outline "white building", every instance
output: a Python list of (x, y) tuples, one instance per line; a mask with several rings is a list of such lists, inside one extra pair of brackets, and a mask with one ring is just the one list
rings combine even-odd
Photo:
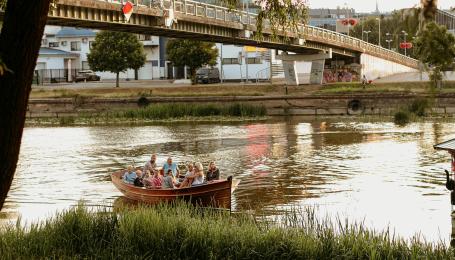
[[(66, 81), (71, 81), (77, 71), (82, 70), (90, 69), (87, 59), (87, 55), (90, 51), (90, 45), (94, 42), (96, 35), (96, 31), (87, 29), (81, 29), (68, 27), (52, 26), (46, 26), (37, 63), (36, 69), (45, 76), (51, 76), (52, 73), (57, 74), (66, 74)], [(138, 79), (157, 79), (165, 77), (165, 65), (164, 58), (160, 63), (160, 57), (162, 57), (164, 52), (159, 48), (160, 44), (160, 37), (145, 35), (138, 35), (139, 39), (143, 43), (146, 56), (146, 63), (138, 72)], [(124, 73), (119, 74), (121, 79), (133, 79), (135, 76), (134, 70), (129, 70)], [(115, 79), (116, 74), (108, 72), (96, 72), (103, 79)]]
[(241, 46), (221, 44), (216, 44), (219, 52), (219, 56), (217, 60), (217, 67), (219, 68), (222, 79), (226, 81), (247, 81), (266, 80), (270, 78), (270, 73), (272, 64), (271, 60), (272, 54), (272, 50), (247, 46)]

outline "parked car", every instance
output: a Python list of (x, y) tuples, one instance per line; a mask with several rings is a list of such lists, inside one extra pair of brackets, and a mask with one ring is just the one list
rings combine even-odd
[(91, 70), (82, 70), (76, 73), (78, 74), (75, 76), (75, 80), (76, 82), (83, 81), (98, 81), (100, 80), (100, 76), (96, 75), (96, 73)]
[(198, 83), (202, 82), (201, 83), (209, 84), (207, 83), (219, 83), (220, 81), (220, 74), (218, 68), (201, 68), (196, 71), (196, 82)]

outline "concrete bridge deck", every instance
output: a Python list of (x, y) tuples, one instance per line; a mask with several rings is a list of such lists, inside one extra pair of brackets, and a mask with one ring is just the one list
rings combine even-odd
[(331, 51), (337, 55), (356, 57), (362, 54), (366, 54), (415, 69), (418, 69), (418, 61), (398, 53), (367, 42), (332, 31), (306, 25), (300, 25), (300, 35), (288, 32), (281, 32), (279, 36), (274, 38), (270, 36), (270, 31), (265, 27), (263, 40), (259, 41), (253, 36), (256, 29), (256, 14), (188, 0), (165, 0), (162, 6), (152, 5), (141, 5), (141, 0), (136, 0), (133, 14), (128, 22), (126, 22), (121, 11), (122, 5), (116, 1), (108, 0), (57, 0), (49, 13), (48, 24), (118, 31), (126, 31), (135, 33), (178, 38), (189, 38), (207, 41), (243, 45), (257, 46), (294, 52), (301, 54), (311, 54)]

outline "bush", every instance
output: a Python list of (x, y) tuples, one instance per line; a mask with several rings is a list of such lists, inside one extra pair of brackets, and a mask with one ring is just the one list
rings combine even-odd
[(410, 119), (410, 115), (409, 111), (403, 110), (396, 112), (394, 116), (394, 122), (398, 125), (404, 125), (408, 123), (409, 123)]
[(408, 108), (411, 113), (413, 113), (418, 116), (421, 117), (425, 116), (425, 112), (428, 107), (429, 107), (429, 103), (428, 99), (415, 99), (409, 106), (409, 108)]

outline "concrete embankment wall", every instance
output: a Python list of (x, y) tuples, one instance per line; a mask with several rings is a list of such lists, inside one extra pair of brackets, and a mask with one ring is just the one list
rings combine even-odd
[[(431, 107), (427, 112), (439, 115), (455, 115), (455, 94), (448, 94), (436, 96), (426, 95), (421, 95), (375, 94), (361, 95), (357, 94), (354, 95), (294, 96), (272, 96), (264, 97), (260, 96), (242, 97), (221, 96), (219, 97), (157, 97), (147, 98), (150, 104), (159, 103), (174, 103), (178, 102), (187, 103), (228, 103), (237, 102), (255, 104), (261, 104), (266, 107), (269, 115), (310, 115), (314, 116), (325, 115), (391, 115), (401, 108), (405, 107), (415, 99), (427, 98), (431, 100)], [(113, 99), (76, 97), (76, 98), (42, 99), (31, 99), (29, 103), (27, 114), (27, 118), (46, 117), (53, 117), (76, 116), (85, 114), (139, 107), (139, 98), (117, 98)]]

